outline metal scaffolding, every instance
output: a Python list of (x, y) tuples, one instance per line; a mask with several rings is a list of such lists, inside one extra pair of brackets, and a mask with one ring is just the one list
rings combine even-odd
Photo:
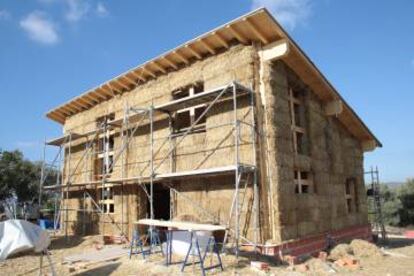
[[(104, 122), (94, 130), (83, 134), (78, 134), (71, 132), (62, 137), (46, 142), (45, 146), (59, 146), (59, 153), (55, 160), (59, 160), (62, 172), (55, 185), (44, 187), (43, 183), (45, 178), (42, 172), (41, 190), (52, 190), (64, 200), (57, 200), (59, 206), (56, 210), (55, 225), (60, 221), (64, 224), (65, 236), (68, 237), (69, 211), (68, 201), (70, 191), (83, 191), (84, 201), (82, 209), (75, 209), (82, 212), (84, 217), (86, 212), (100, 212), (101, 234), (105, 232), (103, 218), (107, 216), (114, 221), (110, 214), (104, 212), (104, 208), (99, 205), (88, 192), (88, 187), (102, 188), (101, 200), (104, 196), (104, 188), (108, 185), (121, 185), (122, 211), (120, 233), (124, 236), (123, 187), (129, 183), (136, 184), (143, 189), (148, 198), (150, 218), (154, 218), (154, 184), (159, 182), (170, 190), (170, 194), (184, 199), (218, 223), (226, 224), (228, 228), (225, 235), (225, 243), (230, 235), (235, 245), (235, 255), (239, 255), (240, 240), (256, 246), (259, 239), (259, 211), (256, 142), (257, 131), (255, 121), (255, 92), (234, 81), (228, 85), (156, 106), (152, 104), (148, 107), (131, 107), (125, 105), (123, 118)], [(224, 101), (232, 101), (233, 115), (232, 122), (205, 127), (205, 131), (226, 126), (231, 126), (231, 132), (234, 136), (234, 161), (227, 166), (200, 169), (198, 166), (206, 160), (202, 160), (193, 170), (181, 171), (176, 171), (176, 152), (178, 147), (188, 135), (192, 133), (197, 125), (208, 113), (214, 105), (219, 104)], [(202, 177), (223, 174), (234, 174), (234, 192), (228, 222), (218, 218), (209, 211), (175, 189), (172, 181), (188, 176), (197, 177)], [(95, 179), (93, 171), (86, 166), (86, 170), (79, 172), (82, 163), (90, 157), (97, 139), (103, 134), (104, 144), (108, 131), (118, 132), (122, 141), (121, 147), (114, 151), (112, 163), (107, 162), (99, 180)], [(128, 169), (127, 156), (134, 146), (132, 141), (137, 131), (145, 126), (149, 128), (149, 160), (138, 162), (137, 167), (142, 163), (144, 168), (137, 170), (139, 174), (131, 176), (127, 174)], [(253, 194), (253, 202), (252, 207), (254, 230), (254, 241), (250, 241), (240, 233), (240, 216), (243, 208), (248, 184), (252, 184)], [(173, 132), (173, 113), (181, 109), (201, 104), (205, 104), (205, 108), (184, 132), (177, 134)], [(246, 164), (240, 161), (241, 126), (250, 128), (251, 158), (253, 164)], [(169, 136), (164, 137), (155, 137), (154, 120), (162, 115), (168, 119)], [(250, 117), (247, 121), (238, 117), (238, 99), (241, 95), (250, 97), (249, 104)], [(74, 143), (82, 143), (82, 139), (86, 139), (84, 152), (73, 168), (71, 167), (72, 149)], [(85, 182), (73, 182), (74, 176), (85, 173)], [(114, 168), (120, 168), (121, 178), (114, 178), (110, 176)], [(86, 197), (90, 198), (95, 208), (85, 208), (85, 201)], [(169, 147), (167, 153), (161, 157), (156, 157), (167, 143)], [(162, 164), (169, 162), (169, 172), (160, 172)], [(174, 197), (170, 197), (171, 211), (174, 215)], [(161, 145), (156, 149), (154, 144), (161, 140)], [(65, 216), (62, 221), (61, 217), (63, 211)], [(144, 175), (146, 168), (149, 172)], [(48, 165), (44, 162), (44, 167)]]

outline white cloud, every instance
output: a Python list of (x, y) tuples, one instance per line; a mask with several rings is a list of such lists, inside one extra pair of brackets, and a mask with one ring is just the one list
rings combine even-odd
[(278, 21), (285, 27), (292, 30), (299, 24), (304, 24), (308, 18), (311, 13), (311, 5), (310, 0), (252, 0), (252, 9), (256, 9), (260, 7), (265, 7), (271, 11), (275, 16)]
[(107, 9), (103, 4), (104, 3), (98, 2), (97, 6), (96, 7), (96, 12), (99, 16), (103, 17), (108, 15), (109, 13)]
[(71, 22), (76, 22), (80, 20), (85, 17), (88, 13), (90, 9), (90, 8), (89, 4), (85, 1), (81, 0), (66, 0), (66, 3), (68, 7), (68, 9), (65, 15), (66, 20), (67, 20)]
[(7, 10), (0, 10), (0, 20), (6, 20), (10, 19), (11, 15)]
[(54, 44), (58, 42), (59, 38), (57, 33), (56, 26), (52, 21), (48, 19), (45, 13), (37, 11), (34, 11), (21, 20), (20, 23), (21, 28), (26, 31), (30, 39), (45, 44)]

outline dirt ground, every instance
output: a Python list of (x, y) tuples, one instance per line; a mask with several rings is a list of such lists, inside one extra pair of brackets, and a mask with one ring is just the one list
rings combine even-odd
[[(331, 262), (324, 262), (316, 258), (311, 258), (305, 261), (308, 271), (301, 271), (302, 265), (291, 266), (272, 262), (272, 258), (262, 258), (261, 261), (270, 262), (270, 269), (266, 272), (260, 271), (250, 267), (250, 261), (254, 258), (240, 257), (237, 265), (235, 257), (231, 255), (223, 255), (224, 273), (217, 269), (208, 271), (208, 275), (329, 275), (333, 274), (348, 275), (414, 275), (414, 240), (395, 238), (390, 238), (388, 245), (378, 245), (385, 248), (386, 256), (379, 256), (370, 252), (356, 256), (359, 262), (358, 268), (346, 268), (337, 266)], [(69, 244), (65, 242), (64, 237), (54, 237), (50, 247), (53, 261), (58, 275), (174, 275), (178, 274), (189, 275), (201, 275), (198, 265), (187, 266), (184, 273), (180, 273), (180, 265), (172, 265), (168, 267), (163, 265), (164, 259), (160, 254), (151, 255), (149, 260), (143, 260), (142, 256), (135, 256), (130, 260), (127, 255), (117, 260), (104, 262), (79, 268), (74, 271), (70, 272), (67, 264), (62, 264), (64, 256), (88, 252), (92, 254), (97, 251), (94, 242), (99, 238), (92, 236), (86, 237), (70, 237)], [(39, 255), (33, 254), (29, 255), (25, 254), (13, 257), (0, 264), (0, 275), (39, 275)], [(208, 266), (216, 261), (208, 257), (206, 262)], [(45, 275), (50, 274), (47, 266), (44, 270)]]

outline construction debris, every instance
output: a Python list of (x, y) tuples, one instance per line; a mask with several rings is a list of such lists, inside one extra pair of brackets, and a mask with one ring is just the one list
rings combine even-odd
[(257, 269), (263, 271), (268, 271), (269, 269), (269, 264), (265, 262), (256, 261), (252, 261), (251, 263), (251, 267), (255, 269)]
[(334, 261), (336, 261), (344, 257), (346, 257), (350, 255), (353, 255), (353, 251), (351, 246), (348, 244), (339, 244), (333, 248), (330, 253), (328, 259)]

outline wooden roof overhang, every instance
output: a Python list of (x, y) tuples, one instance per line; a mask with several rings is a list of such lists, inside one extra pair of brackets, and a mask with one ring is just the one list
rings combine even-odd
[(379, 141), (314, 64), (266, 9), (262, 8), (242, 16), (213, 30), (183, 44), (157, 57), (129, 70), (110, 80), (53, 109), (46, 114), (47, 117), (59, 123), (64, 124), (67, 118), (82, 111), (87, 110), (102, 102), (129, 91), (146, 82), (173, 71), (177, 71), (193, 62), (229, 49), (235, 42), (247, 45), (253, 42), (259, 42), (264, 46), (282, 39), (286, 39), (290, 46), (289, 54), (282, 58), (322, 100), (327, 102), (337, 100), (343, 103), (343, 111), (337, 117), (355, 137), (362, 141), (374, 141), (375, 146), (381, 147), (383, 145)]

